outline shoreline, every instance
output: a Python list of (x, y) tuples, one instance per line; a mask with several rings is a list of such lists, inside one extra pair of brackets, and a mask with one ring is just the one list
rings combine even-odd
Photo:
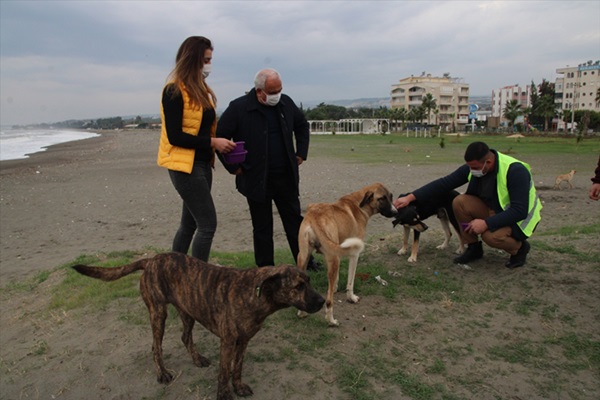
[[(157, 166), (156, 159), (160, 130), (98, 131), (99, 136), (49, 146), (46, 151), (35, 153), (25, 159), (0, 161), (0, 222), (0, 284), (4, 285), (11, 280), (23, 278), (33, 273), (57, 267), (81, 255), (117, 251), (153, 249), (168, 250), (179, 223), (182, 202), (171, 183), (166, 169)], [(217, 162), (215, 166), (212, 193), (217, 208), (218, 226), (211, 251), (252, 251), (252, 228), (245, 198), (236, 191), (233, 177)], [(274, 227), (276, 248), (287, 245), (284, 233), (276, 217)]]

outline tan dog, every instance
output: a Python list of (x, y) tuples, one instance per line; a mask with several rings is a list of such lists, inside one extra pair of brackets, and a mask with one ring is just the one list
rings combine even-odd
[[(327, 266), (328, 280), (328, 289), (326, 299), (326, 319), (332, 327), (340, 324), (333, 316), (333, 294), (337, 290), (339, 275), (340, 258), (345, 256), (349, 258), (348, 280), (346, 289), (347, 300), (353, 304), (360, 300), (353, 291), (358, 258), (364, 247), (364, 238), (368, 221), (370, 217), (378, 213), (386, 217), (393, 217), (398, 213), (392, 203), (392, 195), (388, 189), (380, 183), (376, 183), (344, 196), (334, 203), (318, 203), (309, 205), (299, 231), (299, 243), (298, 266), (301, 270), (305, 271), (310, 255), (314, 250), (324, 255)], [(305, 313), (299, 312), (300, 317)]]
[(569, 188), (573, 190), (573, 186), (571, 182), (576, 172), (576, 170), (571, 170), (569, 173), (560, 175), (557, 176), (555, 182), (553, 189), (557, 189), (562, 190), (561, 185), (562, 182), (565, 181), (569, 184)]
[(169, 304), (174, 304), (183, 323), (182, 340), (197, 367), (206, 367), (210, 365), (210, 361), (198, 353), (193, 342), (192, 331), (196, 320), (220, 338), (220, 368), (218, 382), (217, 400), (229, 400), (233, 398), (229, 384), (231, 379), (234, 391), (238, 396), (249, 396), (253, 393), (250, 387), (242, 382), (242, 367), (245, 351), (250, 340), (260, 329), (266, 317), (278, 310), (291, 306), (312, 314), (322, 308), (325, 299), (309, 285), (309, 277), (294, 266), (286, 265), (245, 270), (212, 265), (180, 253), (167, 253), (115, 268), (108, 268), (79, 265), (72, 267), (79, 273), (106, 281), (115, 280), (138, 270), (144, 271), (140, 279), (140, 292), (149, 312), (153, 338), (153, 355), (157, 373), (157, 380), (161, 383), (170, 383), (173, 378), (163, 363), (162, 343)]

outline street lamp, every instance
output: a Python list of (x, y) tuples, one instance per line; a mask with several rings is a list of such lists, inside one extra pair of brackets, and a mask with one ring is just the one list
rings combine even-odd
[(575, 112), (574, 107), (574, 103), (575, 102), (571, 103), (571, 133), (574, 133), (574, 118)]

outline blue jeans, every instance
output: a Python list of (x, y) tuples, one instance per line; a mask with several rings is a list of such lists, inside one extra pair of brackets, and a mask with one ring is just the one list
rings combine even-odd
[(204, 261), (208, 261), (213, 238), (216, 230), (217, 222), (216, 211), (211, 194), (212, 178), (212, 170), (209, 162), (194, 163), (192, 174), (169, 170), (170, 179), (183, 201), (183, 205), (180, 225), (175, 235), (172, 247), (172, 251), (187, 254), (191, 243), (192, 256)]

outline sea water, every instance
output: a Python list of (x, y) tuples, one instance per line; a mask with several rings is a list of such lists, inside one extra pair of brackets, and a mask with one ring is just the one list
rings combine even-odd
[(56, 144), (85, 139), (98, 136), (97, 133), (83, 131), (44, 129), (34, 130), (3, 128), (0, 129), (0, 161), (5, 160), (11, 160), (27, 158), (31, 154), (43, 151), (49, 146)]

